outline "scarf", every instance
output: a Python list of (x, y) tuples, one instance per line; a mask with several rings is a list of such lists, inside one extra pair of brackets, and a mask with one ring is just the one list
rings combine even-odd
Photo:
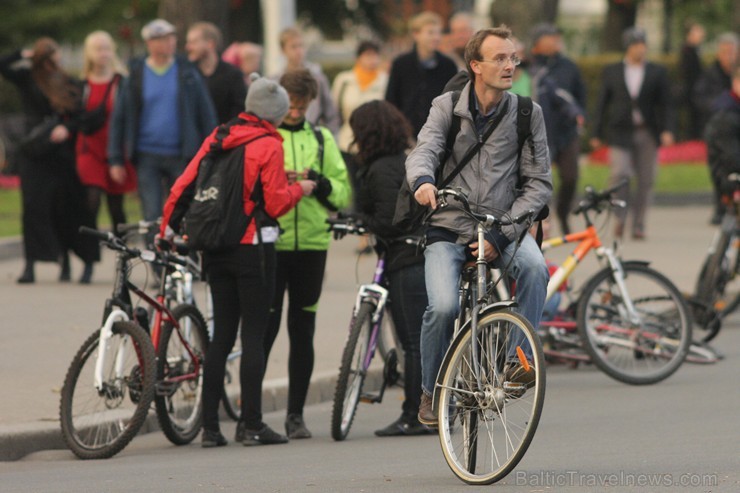
[(353, 69), (353, 71), (358, 82), (360, 89), (364, 91), (368, 87), (375, 81), (379, 74), (379, 70), (367, 70), (356, 64)]

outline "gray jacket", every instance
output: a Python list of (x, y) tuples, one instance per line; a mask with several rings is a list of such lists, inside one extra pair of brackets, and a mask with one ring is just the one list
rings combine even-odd
[[(549, 202), (552, 192), (552, 181), (545, 126), (541, 107), (534, 102), (531, 123), (531, 135), (524, 144), (520, 165), (517, 161), (517, 136), (516, 121), (518, 109), (516, 96), (507, 91), (499, 105), (499, 111), (507, 99), (509, 105), (507, 113), (479, 152), (452, 181), (449, 187), (462, 190), (466, 194), (474, 211), (500, 217), (505, 213), (516, 216), (531, 209), (538, 211)], [(445, 93), (435, 99), (426, 122), (419, 134), (417, 145), (406, 159), (406, 178), (413, 191), (423, 182), (433, 182), (433, 178), (443, 156), (448, 131), (452, 122), (452, 93)], [(461, 117), (461, 129), (454, 144), (453, 151), (444, 168), (443, 177), (452, 171), (457, 163), (479, 138), (469, 106), (471, 86), (470, 82), (464, 87), (453, 112)], [(431, 220), (430, 225), (447, 229), (458, 235), (457, 243), (466, 244), (474, 240), (476, 223), (457, 209), (451, 207), (434, 215)], [(501, 229), (508, 241), (514, 241), (526, 226), (506, 226)], [(522, 188), (517, 189), (518, 182)]]

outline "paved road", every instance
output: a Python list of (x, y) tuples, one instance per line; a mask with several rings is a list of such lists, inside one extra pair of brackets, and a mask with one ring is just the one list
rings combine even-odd
[[(716, 474), (718, 486), (697, 491), (738, 491), (737, 390), (739, 335), (734, 318), (717, 341), (727, 351), (727, 360), (710, 367), (685, 367), (669, 380), (655, 386), (640, 388), (623, 386), (590, 369), (571, 371), (556, 367), (551, 370), (545, 414), (535, 441), (520, 468), (505, 482), (519, 491), (561, 491), (558, 482), (573, 482), (572, 470), (583, 474), (577, 481), (599, 480), (614, 472), (627, 482), (638, 474), (669, 474), (678, 483), (680, 474)], [(307, 409), (307, 420), (317, 436), (313, 441), (248, 451), (234, 446), (207, 454), (195, 446), (175, 449), (158, 433), (137, 438), (121, 456), (109, 461), (90, 463), (72, 460), (68, 451), (48, 451), (31, 455), (19, 463), (0, 463), (0, 491), (147, 491), (232, 489), (255, 491), (435, 491), (458, 485), (441, 458), (436, 439), (429, 437), (406, 440), (377, 440), (370, 432), (395, 418), (400, 406), (398, 395), (388, 397), (389, 404), (363, 409), (350, 441), (334, 445), (328, 436), (329, 406), (320, 403)], [(35, 286), (18, 286), (13, 281), (22, 268), (17, 257), (0, 261), (0, 304), (2, 308), (0, 382), (6, 398), (0, 400), (0, 456), (7, 461), (34, 449), (58, 447), (58, 393), (66, 370), (77, 347), (99, 322), (103, 301), (109, 293), (112, 280), (112, 256), (106, 255), (92, 286), (56, 283), (57, 268), (52, 265), (40, 265)], [(626, 241), (622, 248), (624, 259), (648, 259), (682, 289), (690, 292), (713, 230), (707, 225), (708, 207), (654, 208), (649, 220), (648, 242)], [(356, 284), (370, 278), (374, 262), (369, 256), (357, 260), (351, 238), (332, 245), (318, 325), (316, 371), (311, 399), (315, 404), (330, 398)], [(287, 342), (283, 329), (267, 369), (268, 410), (284, 406)], [(588, 260), (576, 274), (576, 281), (585, 279), (596, 266)], [(281, 429), (283, 413), (268, 415), (269, 423)], [(61, 490), (57, 477), (67, 471), (64, 486)], [(551, 257), (561, 259), (570, 250), (566, 248)], [(646, 491), (673, 491), (669, 486)]]

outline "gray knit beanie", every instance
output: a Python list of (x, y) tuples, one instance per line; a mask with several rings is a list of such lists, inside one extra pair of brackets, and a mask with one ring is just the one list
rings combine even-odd
[(258, 117), (267, 121), (273, 124), (277, 124), (289, 112), (289, 97), (287, 91), (275, 81), (260, 76), (255, 72), (250, 75), (251, 82), (245, 102), (245, 110), (254, 114)]

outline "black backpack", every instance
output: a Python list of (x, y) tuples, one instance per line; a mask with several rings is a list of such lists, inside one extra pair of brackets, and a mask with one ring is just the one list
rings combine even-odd
[(237, 118), (225, 124), (220, 125), (215, 140), (199, 164), (193, 197), (184, 216), (184, 232), (188, 238), (188, 244), (192, 249), (213, 252), (227, 250), (239, 245), (253, 217), (262, 207), (262, 186), (259, 175), (250, 198), (256, 204), (252, 215), (247, 215), (244, 211), (243, 189), (244, 185), (244, 157), (246, 145), (268, 135), (262, 134), (237, 147), (229, 149), (223, 149), (223, 139), (228, 136), (232, 126), (247, 123)]

